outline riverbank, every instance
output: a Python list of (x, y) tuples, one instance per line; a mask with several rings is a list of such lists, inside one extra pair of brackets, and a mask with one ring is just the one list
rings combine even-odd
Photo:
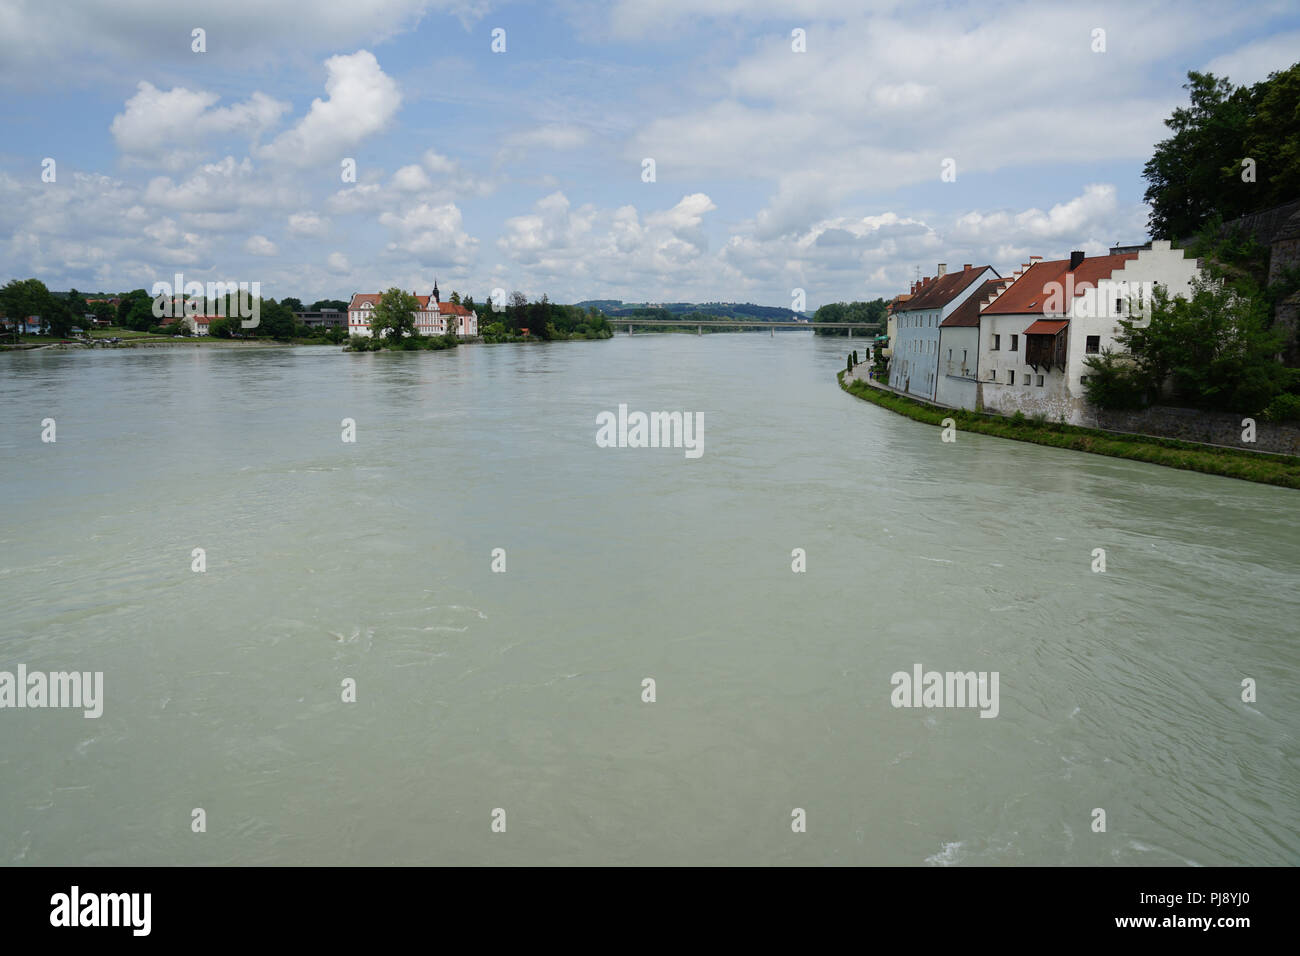
[(205, 337), (184, 337), (173, 339), (148, 339), (124, 340), (115, 343), (103, 342), (88, 343), (78, 342), (34, 343), (22, 343), (0, 346), (0, 350), (13, 352), (38, 350), (91, 351), (118, 349), (195, 347), (208, 348), (278, 348), (289, 347), (290, 343), (267, 340), (234, 340)]
[(1043, 423), (933, 406), (886, 390), (856, 378), (846, 383), (844, 370), (836, 375), (841, 388), (854, 396), (920, 422), (938, 426), (947, 418), (953, 419), (958, 430), (991, 436), (1149, 463), (1296, 489), (1300, 489), (1300, 458), (1239, 450), (1153, 437), (1127, 435), (1056, 423)]

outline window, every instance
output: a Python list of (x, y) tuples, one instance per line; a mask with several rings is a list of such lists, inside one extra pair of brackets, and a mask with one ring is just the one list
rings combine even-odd
[(1100, 351), (1100, 335), (1086, 336), (1085, 350), (1087, 354), (1098, 354)]
[(1018, 351), (1018, 335), (1013, 333), (1010, 337), (1010, 346), (1009, 350), (1014, 352)]
[(1044, 375), (1037, 375), (1037, 386), (1042, 387), (1044, 384)]
[(951, 362), (953, 357), (953, 350), (950, 348), (948, 351), (948, 355), (947, 357), (949, 362)]
[(1014, 370), (1008, 370), (1008, 378), (1007, 385), (1015, 385), (1015, 374)]
[(967, 363), (967, 354), (968, 350), (964, 349), (963, 348), (962, 363), (963, 368), (965, 368)]
[(1080, 384), (1086, 385), (1089, 380), (1089, 376), (1083, 374), (1080, 378)]
[(1115, 314), (1119, 315), (1123, 314), (1123, 301), (1121, 297), (1117, 297), (1115, 301)]
[(994, 334), (992, 343), (991, 350), (995, 351), (1000, 350), (1000, 335)]

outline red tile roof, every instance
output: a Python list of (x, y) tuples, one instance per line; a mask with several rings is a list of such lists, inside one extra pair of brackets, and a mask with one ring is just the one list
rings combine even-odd
[(895, 312), (905, 312), (941, 309), (967, 289), (989, 266), (983, 265), (973, 268), (949, 273), (931, 280), (913, 295), (909, 302), (900, 305)]
[(1029, 335), (1043, 334), (1044, 335), (1054, 335), (1069, 324), (1068, 320), (1053, 320), (1039, 319), (1025, 329), (1024, 334)]
[[(377, 306), (382, 297), (382, 293), (354, 293), (349, 306), (349, 310), (358, 310), (368, 303), (372, 306)], [(443, 315), (455, 315), (466, 316), (474, 314), (464, 306), (447, 302), (437, 303), (437, 311)], [(430, 305), (433, 301), (431, 295), (416, 295), (419, 311), (432, 311)]]
[(980, 323), (980, 307), (988, 298), (1005, 280), (999, 278), (988, 280), (984, 283), (940, 324), (940, 328), (963, 327), (973, 327), (978, 328)]
[[(983, 315), (1043, 313), (1045, 304), (1052, 295), (1052, 284), (1057, 283), (1061, 291), (1058, 295), (1063, 296), (1066, 288), (1070, 259), (1036, 262), (985, 309)], [(1123, 267), (1124, 263), (1137, 257), (1136, 253), (1086, 257), (1073, 271), (1074, 294), (1079, 295), (1087, 288), (1093, 288), (1100, 280), (1109, 279), (1114, 271)]]

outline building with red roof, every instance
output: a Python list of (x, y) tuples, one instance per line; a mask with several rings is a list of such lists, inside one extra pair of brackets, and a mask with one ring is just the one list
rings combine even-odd
[(939, 377), (940, 325), (988, 281), (999, 276), (991, 266), (964, 265), (961, 271), (948, 272), (945, 263), (939, 263), (936, 277), (927, 277), (913, 284), (907, 301), (897, 304), (893, 313), (896, 323), (896, 339), (891, 336), (892, 355), (889, 371), (891, 387), (928, 400), (935, 400)]
[(1153, 241), (1148, 248), (1091, 257), (1076, 251), (1067, 259), (1045, 261), (1033, 256), (1006, 283), (982, 289), (977, 307), (979, 350), (973, 406), (1012, 415), (1016, 411), (1074, 424), (1095, 424), (1095, 413), (1086, 401), (1087, 358), (1119, 347), (1120, 320), (1147, 321), (1155, 287), (1162, 286), (1171, 294), (1189, 296), (1199, 264), (1166, 241)]
[[(451, 333), (464, 337), (478, 336), (477, 313), (458, 303), (442, 303), (436, 281), (429, 295), (415, 295), (418, 305), (415, 315), (415, 326), (418, 334), (431, 336)], [(368, 337), (372, 335), (370, 318), (382, 297), (382, 293), (354, 293), (348, 307), (348, 334)]]

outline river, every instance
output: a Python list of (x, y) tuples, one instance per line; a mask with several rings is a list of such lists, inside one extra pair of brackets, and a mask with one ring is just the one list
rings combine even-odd
[[(0, 709), (0, 860), (7, 864), (480, 864), (1295, 865), (1298, 861), (1300, 496), (1286, 489), (962, 433), (956, 439), (841, 393), (834, 378), (850, 342), (790, 333), (620, 336), (610, 341), (464, 347), (446, 352), (345, 354), (334, 348), (41, 351), (0, 355), (0, 670), (103, 672), (103, 716), (67, 709)], [(969, 708), (893, 707), (891, 675), (915, 666), (999, 674), (997, 717)], [(597, 447), (596, 416), (619, 409), (702, 412), (702, 456), (674, 448)], [(41, 441), (45, 418), (56, 420), (56, 442)]]

